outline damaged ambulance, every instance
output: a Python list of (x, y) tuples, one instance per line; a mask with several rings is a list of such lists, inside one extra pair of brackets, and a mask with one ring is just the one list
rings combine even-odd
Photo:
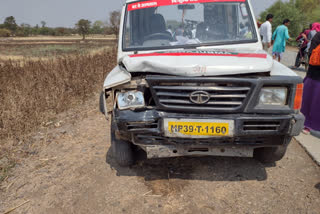
[(213, 156), (252, 157), (264, 163), (271, 163), (282, 159), (293, 136), (298, 135), (303, 128), (304, 118), (300, 111), (303, 87), (302, 79), (287, 67), (273, 60), (262, 48), (261, 40), (249, 0), (149, 0), (145, 1), (127, 0), (122, 11), (119, 36), (117, 65), (106, 77), (100, 99), (100, 109), (110, 121), (112, 151), (119, 165), (128, 166), (134, 164), (136, 152), (143, 151), (148, 158), (159, 158), (183, 156)]

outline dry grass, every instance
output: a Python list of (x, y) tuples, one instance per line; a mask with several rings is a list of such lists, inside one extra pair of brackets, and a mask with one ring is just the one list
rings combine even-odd
[(116, 61), (115, 51), (106, 51), (92, 55), (76, 55), (60, 57), (54, 59), (44, 60), (32, 60), (14, 61), (10, 60), (1, 62), (0, 73), (0, 135), (0, 139), (21, 135), (32, 130), (42, 122), (44, 122), (48, 113), (58, 113), (64, 111), (69, 108), (72, 103), (84, 101), (95, 91), (102, 86), (103, 81), (108, 71), (112, 69)]
[(0, 60), (0, 182), (5, 178), (10, 168), (14, 166), (10, 153), (6, 148), (6, 144), (10, 141), (20, 142), (26, 134), (34, 131), (42, 124), (47, 122), (59, 113), (71, 108), (82, 104), (95, 93), (101, 90), (104, 79), (109, 71), (113, 68), (116, 62), (116, 49), (98, 52), (94, 54), (76, 54), (42, 60), (30, 60), (26, 58), (19, 60)]

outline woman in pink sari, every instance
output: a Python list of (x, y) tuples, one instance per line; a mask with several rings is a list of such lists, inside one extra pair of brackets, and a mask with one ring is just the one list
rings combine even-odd
[(307, 50), (309, 50), (311, 43), (312, 38), (314, 37), (317, 32), (320, 32), (320, 23), (313, 23), (312, 26), (311, 30), (308, 34), (307, 38), (309, 42), (308, 45)]
[(312, 28), (312, 30), (314, 30), (318, 32), (320, 31), (320, 23), (313, 23)]

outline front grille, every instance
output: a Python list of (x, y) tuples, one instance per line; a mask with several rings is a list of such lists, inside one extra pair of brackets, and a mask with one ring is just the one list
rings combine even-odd
[(281, 126), (281, 121), (244, 121), (243, 126), (243, 131), (279, 131), (279, 130)]
[[(153, 81), (149, 79), (149, 84), (155, 101), (158, 107), (168, 110), (195, 111), (202, 111), (217, 112), (221, 111), (226, 112), (226, 111), (230, 112), (239, 111), (244, 105), (245, 101), (246, 101), (251, 90), (251, 83), (247, 82), (233, 81), (235, 82), (211, 79), (213, 80), (205, 78), (191, 78), (187, 80), (185, 79), (172, 81), (165, 79), (161, 81)], [(208, 98), (205, 103), (196, 103), (191, 100), (191, 95), (196, 92), (205, 93)]]
[(156, 121), (153, 121), (149, 122), (130, 122), (126, 123), (126, 127), (128, 131), (132, 132), (136, 132), (149, 131), (151, 129), (158, 129), (158, 122)]
[(270, 137), (247, 137), (225, 138), (207, 138), (209, 139), (201, 138), (197, 139), (189, 138), (171, 138), (150, 134), (139, 134), (134, 137), (134, 143), (138, 145), (160, 145), (158, 144), (165, 145), (200, 145), (207, 146), (205, 145), (214, 146), (219, 146), (242, 145), (257, 145), (264, 144), (277, 145), (283, 143), (281, 140), (276, 140), (275, 142), (274, 138)]

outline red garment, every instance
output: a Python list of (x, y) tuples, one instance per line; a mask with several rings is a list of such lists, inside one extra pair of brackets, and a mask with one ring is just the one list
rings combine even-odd
[[(304, 32), (299, 34), (299, 35), (296, 39), (296, 41), (299, 41), (300, 39), (304, 39), (304, 41), (302, 45), (302, 47), (304, 47), (308, 44), (308, 40), (306, 40), (303, 36), (304, 33), (306, 36), (307, 38), (307, 36), (306, 31), (309, 31), (307, 29), (305, 32), (304, 30)], [(307, 32), (308, 34), (310, 31), (310, 29), (309, 32)]]
[(262, 24), (262, 22), (258, 21), (257, 22), (258, 28), (260, 28)]
[[(309, 29), (308, 29), (306, 30), (302, 33), (300, 33), (298, 37), (297, 36), (296, 41), (298, 41), (302, 38), (305, 38), (301, 35), (305, 34), (308, 39), (308, 34), (313, 30)], [(305, 39), (303, 45), (302, 43), (302, 47), (308, 46), (307, 45), (309, 41)]]
[(308, 38), (308, 35), (311, 31), (311, 29), (308, 29), (304, 31), (305, 34)]

